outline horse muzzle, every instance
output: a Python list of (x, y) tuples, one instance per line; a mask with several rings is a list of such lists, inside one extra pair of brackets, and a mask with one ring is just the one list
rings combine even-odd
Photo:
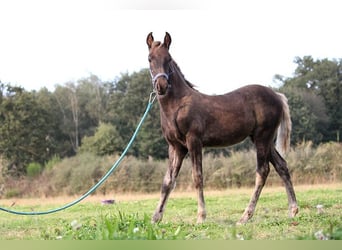
[(158, 73), (152, 78), (152, 82), (154, 90), (159, 94), (157, 95), (165, 95), (167, 91), (171, 86), (169, 82), (169, 76), (165, 73)]

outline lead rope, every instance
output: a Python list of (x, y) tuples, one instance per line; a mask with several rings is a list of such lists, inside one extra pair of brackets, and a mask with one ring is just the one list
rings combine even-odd
[(106, 181), (109, 176), (113, 173), (120, 164), (129, 149), (134, 141), (142, 125), (156, 98), (156, 94), (154, 90), (153, 92), (150, 93), (148, 104), (144, 113), (139, 123), (138, 124), (136, 129), (126, 147), (119, 158), (105, 175), (101, 178), (99, 182), (93, 186), (90, 190), (77, 199), (61, 207), (45, 211), (29, 211), (31, 212), (16, 211), (6, 208), (0, 207), (0, 210), (6, 212), (18, 215), (44, 215), (48, 214), (55, 213), (68, 208), (78, 203), (87, 197), (92, 193), (102, 184)]

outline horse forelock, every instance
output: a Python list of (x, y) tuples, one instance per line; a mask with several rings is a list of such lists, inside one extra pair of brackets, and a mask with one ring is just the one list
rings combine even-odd
[(162, 45), (163, 44), (159, 41), (154, 41), (152, 44), (152, 48), (157, 47), (161, 47)]

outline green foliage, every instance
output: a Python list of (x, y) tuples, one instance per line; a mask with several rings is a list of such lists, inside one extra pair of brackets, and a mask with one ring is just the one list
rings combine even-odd
[(60, 157), (58, 155), (54, 155), (48, 162), (46, 162), (44, 166), (45, 170), (49, 171), (50, 170), (58, 163), (61, 161)]
[[(146, 108), (150, 92), (152, 91), (150, 80), (150, 73), (146, 68), (138, 72), (131, 75), (126, 74), (122, 74), (120, 79), (114, 84), (114, 90), (110, 97), (110, 101), (108, 105), (108, 115), (106, 120), (114, 125), (118, 131), (123, 141), (127, 143), (131, 137)], [(129, 154), (138, 157), (146, 158), (150, 156), (159, 159), (167, 157), (167, 146), (165, 141), (162, 136), (160, 125), (160, 121), (158, 109), (158, 104), (156, 103), (152, 108), (135, 141), (128, 153)], [(120, 153), (126, 145), (121, 145)]]
[(115, 127), (111, 124), (100, 122), (100, 124), (96, 131), (96, 133), (92, 136), (84, 136), (83, 141), (80, 151), (83, 152), (91, 152), (101, 156), (106, 155), (110, 155), (120, 151), (124, 144), (123, 140), (118, 131)]
[[(83, 152), (87, 151), (99, 155), (117, 154), (122, 152), (133, 133), (146, 107), (151, 88), (149, 71), (145, 69), (131, 75), (123, 74), (113, 82), (104, 82), (94, 75), (61, 85), (57, 85), (53, 93), (44, 88), (39, 91), (28, 92), (19, 87), (14, 87), (0, 83), (0, 154), (8, 163), (5, 170), (5, 175), (24, 176), (27, 165), (31, 162), (37, 162), (43, 165), (56, 155), (60, 158), (74, 156), (79, 150)], [(155, 158), (165, 158), (167, 154), (166, 144), (161, 135), (159, 120), (158, 106), (154, 105), (146, 122), (142, 128), (132, 148), (128, 153), (137, 157), (147, 158), (151, 156)]]
[[(275, 77), (280, 81), (283, 86), (279, 91), (284, 91), (289, 99), (292, 118), (294, 125), (292, 132), (301, 131), (301, 138), (294, 137), (296, 144), (303, 138), (305, 133), (306, 140), (311, 140), (317, 143), (331, 141), (339, 141), (339, 136), (342, 131), (342, 59), (335, 60), (323, 59), (314, 60), (311, 56), (305, 56), (302, 58), (297, 57), (294, 61), (297, 65), (294, 76), (289, 78), (284, 78), (280, 76)], [(314, 137), (315, 133), (318, 137)]]
[(284, 87), (279, 90), (287, 96), (290, 109), (292, 124), (291, 142), (294, 145), (303, 141), (308, 140), (312, 141), (317, 144), (326, 139), (327, 129), (326, 129), (329, 123), (329, 119), (326, 112), (324, 104), (321, 97), (316, 95), (314, 92), (296, 88), (289, 86), (288, 87)]
[(42, 168), (41, 164), (37, 163), (31, 163), (27, 166), (26, 170), (27, 174), (27, 176), (31, 178), (36, 177), (41, 174), (42, 170)]
[(97, 76), (91, 75), (87, 78), (80, 79), (76, 82), (69, 82), (64, 85), (57, 85), (53, 94), (57, 103), (56, 107), (58, 108), (57, 114), (60, 114), (60, 127), (68, 139), (68, 147), (72, 149), (72, 151), (67, 150), (68, 155), (74, 155), (78, 150), (83, 137), (92, 135), (107, 111), (107, 107), (108, 97), (113, 84), (106, 82), (102, 82)]
[(42, 164), (47, 159), (55, 152), (56, 146), (53, 139), (54, 127), (53, 120), (51, 117), (52, 113), (49, 113), (45, 106), (42, 106), (38, 101), (36, 93), (25, 92), (22, 88), (7, 86), (6, 91), (2, 93), (2, 101), (0, 105), (0, 153), (9, 163), (7, 167), (8, 173), (15, 175), (19, 175), (25, 173), (26, 165), (32, 162), (37, 162)]
[(16, 197), (20, 197), (20, 192), (16, 189), (9, 189), (11, 190), (7, 190), (4, 196), (7, 200), (8, 199)]
[(173, 239), (177, 239), (178, 233), (176, 232), (170, 235), (165, 233), (163, 229), (157, 225), (151, 223), (150, 217), (145, 214), (142, 219), (138, 214), (127, 214), (123, 212), (119, 211), (118, 213), (113, 215), (104, 217), (99, 221), (98, 232), (96, 239), (109, 240), (150, 240)]

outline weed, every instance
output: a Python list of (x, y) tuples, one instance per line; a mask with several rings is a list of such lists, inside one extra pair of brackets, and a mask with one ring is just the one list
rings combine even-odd
[(41, 174), (42, 170), (42, 166), (38, 163), (32, 162), (34, 163), (30, 163), (27, 167), (26, 172), (27, 172), (27, 176), (30, 178), (32, 178), (36, 177)]

